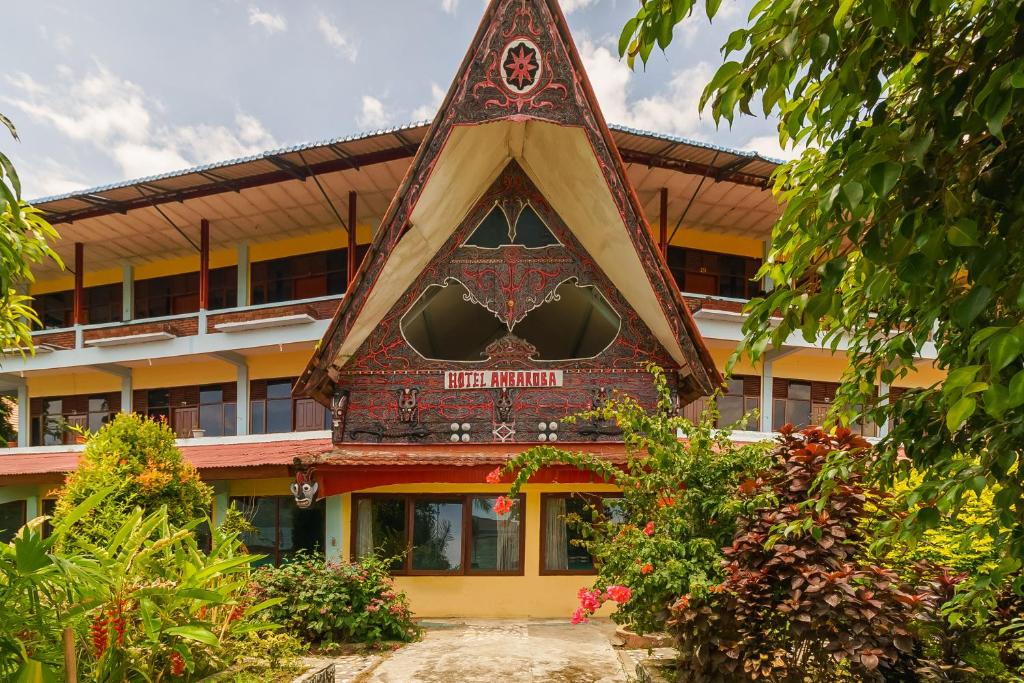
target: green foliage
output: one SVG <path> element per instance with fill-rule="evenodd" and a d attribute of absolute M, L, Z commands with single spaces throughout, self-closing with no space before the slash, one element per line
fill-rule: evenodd
<path fill-rule="evenodd" d="M 537 446 L 510 460 L 504 469 L 515 474 L 511 495 L 516 495 L 532 475 L 547 464 L 569 464 L 591 472 L 622 489 L 623 524 L 614 524 L 600 517 L 573 520 L 589 540 L 585 544 L 600 569 L 596 582 L 597 595 L 581 591 L 581 610 L 573 620 L 580 621 L 608 587 L 623 586 L 629 588 L 630 599 L 620 603 L 614 619 L 641 633 L 661 630 L 670 605 L 683 593 L 701 594 L 722 580 L 721 549 L 733 535 L 737 516 L 755 508 L 765 500 L 754 493 L 757 474 L 769 466 L 764 445 L 737 445 L 730 440 L 728 431 L 714 428 L 718 415 L 712 401 L 696 424 L 675 415 L 663 370 L 650 365 L 659 399 L 655 410 L 649 410 L 629 397 L 615 397 L 599 409 L 568 418 L 613 420 L 622 431 L 629 458 L 625 469 L 589 454 L 568 452 L 551 446 Z M 678 439 L 680 429 L 686 434 L 686 442 Z"/>
<path fill-rule="evenodd" d="M 17 425 L 11 421 L 13 409 L 15 404 L 10 400 L 4 397 L 0 397 L 0 447 L 6 444 L 17 440 Z"/>
<path fill-rule="evenodd" d="M 42 517 L 26 525 L 9 545 L 0 546 L 0 669 L 0 679 L 30 682 L 60 680 L 63 669 L 62 630 L 72 628 L 81 681 L 159 680 L 174 677 L 190 680 L 225 667 L 234 642 L 264 625 L 254 619 L 274 602 L 254 603 L 247 594 L 249 566 L 258 556 L 239 555 L 237 538 L 214 531 L 211 555 L 203 555 L 190 531 L 173 529 L 165 507 L 145 515 L 139 508 L 127 515 L 102 543 L 68 542 L 68 538 L 80 536 L 79 521 L 94 513 L 111 491 L 99 490 L 54 522 L 52 535 L 42 538 Z M 72 553 L 62 553 L 60 548 L 73 548 Z"/>
<path fill-rule="evenodd" d="M 120 413 L 99 431 L 89 436 L 77 470 L 69 476 L 59 493 L 54 518 L 59 521 L 81 502 L 100 489 L 110 493 L 76 524 L 75 542 L 103 543 L 137 507 L 149 513 L 166 505 L 169 524 L 175 528 L 183 528 L 210 513 L 212 489 L 201 481 L 194 467 L 183 459 L 175 444 L 174 434 L 166 424 L 133 414 Z"/>
<path fill-rule="evenodd" d="M 0 348 L 32 351 L 31 326 L 38 323 L 38 317 L 31 306 L 31 297 L 18 292 L 34 279 L 30 269 L 34 265 L 51 259 L 63 268 L 62 261 L 48 244 L 59 236 L 38 211 L 22 200 L 21 185 L 14 165 L 6 155 L 0 152 Z M 7 117 L 0 113 L 0 125 L 8 131 L 14 139 L 18 139 L 15 127 Z"/>
<path fill-rule="evenodd" d="M 327 562 L 301 550 L 287 563 L 279 567 L 264 566 L 254 574 L 253 595 L 260 599 L 276 599 L 282 602 L 270 609 L 270 619 L 284 627 L 287 632 L 311 644 L 352 642 L 376 644 L 385 641 L 410 641 L 418 635 L 404 594 L 396 591 L 388 569 L 390 561 L 369 557 L 354 563 Z"/>
<path fill-rule="evenodd" d="M 293 660 L 306 652 L 306 646 L 295 636 L 283 631 L 251 632 L 239 642 L 238 653 L 239 657 L 244 659 L 255 658 L 265 661 L 271 670 L 278 670 Z"/>
<path fill-rule="evenodd" d="M 883 537 L 920 535 L 957 511 L 970 493 L 992 492 L 996 514 L 987 530 L 1001 560 L 975 582 L 978 589 L 993 588 L 1022 565 L 1024 546 L 1024 252 L 1024 138 L 1021 129 L 1024 106 L 1024 8 L 1017 0 L 843 0 L 839 3 L 762 0 L 752 8 L 748 27 L 733 32 L 723 49 L 727 59 L 703 93 L 717 122 L 753 109 L 778 115 L 780 142 L 807 146 L 801 157 L 777 169 L 773 189 L 783 208 L 763 271 L 777 287 L 750 305 L 743 348 L 754 359 L 795 333 L 837 348 L 848 343 L 848 364 L 831 418 L 844 422 L 865 411 L 876 424 L 893 417 L 896 424 L 880 446 L 870 477 L 886 488 L 921 475 L 904 498 L 906 513 L 881 528 Z M 913 375 L 918 357 L 934 348 L 947 382 L 879 401 L 872 387 Z M 626 27 L 631 32 L 654 25 L 646 19 Z M 644 2 L 646 8 L 690 3 Z M 650 39 L 650 32 L 641 35 L 640 56 Z"/>

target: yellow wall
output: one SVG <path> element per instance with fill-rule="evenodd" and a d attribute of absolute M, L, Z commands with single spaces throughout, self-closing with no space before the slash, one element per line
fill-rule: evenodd
<path fill-rule="evenodd" d="M 739 255 L 761 259 L 764 255 L 763 241 L 734 235 L 701 231 L 685 228 L 680 228 L 672 239 L 671 244 L 675 246 L 680 246 L 714 252 Z M 658 235 L 656 224 L 653 228 L 656 240 Z"/>
<path fill-rule="evenodd" d="M 408 595 L 413 612 L 417 617 L 531 617 L 568 618 L 577 606 L 576 593 L 581 586 L 591 586 L 594 575 L 540 576 L 540 494 L 572 491 L 615 492 L 614 486 L 595 484 L 536 484 L 523 487 L 526 498 L 524 576 L 400 576 L 395 579 L 397 587 Z M 476 484 L 408 484 L 373 488 L 358 493 L 507 493 L 508 485 Z M 343 494 L 342 558 L 347 560 L 351 554 L 352 494 Z"/>

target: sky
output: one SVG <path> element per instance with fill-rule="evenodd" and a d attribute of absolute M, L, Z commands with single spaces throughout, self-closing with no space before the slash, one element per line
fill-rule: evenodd
<path fill-rule="evenodd" d="M 0 137 L 0 147 L 15 161 L 26 198 L 37 198 L 237 157 L 304 142 L 333 138 L 431 118 L 453 79 L 486 5 L 482 0 L 176 0 L 172 2 L 37 0 L 10 4 L 4 11 L 7 26 L 0 50 L 0 110 L 17 124 L 21 142 Z M 637 8 L 636 0 L 560 0 L 607 121 L 782 157 L 773 121 L 751 117 L 717 129 L 709 114 L 697 111 L 700 92 L 723 59 L 719 49 L 730 32 L 744 24 L 753 0 L 725 0 L 713 23 L 699 10 L 677 27 L 668 52 L 654 51 L 646 68 L 631 72 L 615 51 L 620 28 Z"/>

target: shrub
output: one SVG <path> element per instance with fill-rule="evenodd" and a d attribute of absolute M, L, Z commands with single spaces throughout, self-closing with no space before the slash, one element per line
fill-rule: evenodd
<path fill-rule="evenodd" d="M 137 507 L 148 513 L 166 506 L 168 523 L 175 528 L 183 528 L 198 519 L 209 515 L 212 489 L 201 481 L 194 467 L 183 459 L 175 444 L 174 434 L 165 422 L 158 422 L 133 414 L 120 413 L 100 430 L 89 436 L 77 470 L 69 476 L 59 493 L 54 515 L 57 521 L 99 489 L 109 492 L 77 525 L 75 538 L 100 544 L 111 537 L 130 513 Z"/>
<path fill-rule="evenodd" d="M 674 624 L 679 642 L 684 680 L 703 681 L 763 680 L 779 681 L 832 680 L 915 680 L 913 653 L 920 648 L 911 623 L 917 618 L 934 614 L 937 597 L 931 589 L 905 586 L 895 571 L 863 562 L 863 538 L 860 531 L 869 494 L 855 470 L 833 480 L 830 496 L 824 497 L 814 484 L 831 454 L 838 452 L 862 457 L 870 447 L 864 439 L 841 428 L 832 435 L 814 427 L 795 434 L 787 425 L 775 449 L 776 464 L 767 480 L 779 502 L 741 521 L 739 532 L 725 552 L 727 577 L 711 596 L 683 596 L 674 608 Z"/>
<path fill-rule="evenodd" d="M 721 547 L 734 535 L 736 516 L 763 503 L 755 485 L 758 474 L 770 465 L 765 445 L 738 445 L 731 440 L 728 431 L 715 428 L 718 413 L 712 400 L 696 424 L 676 415 L 663 370 L 650 365 L 659 399 L 652 411 L 630 398 L 617 396 L 599 408 L 567 419 L 613 421 L 622 431 L 629 460 L 623 469 L 586 453 L 575 453 L 548 446 L 535 447 L 509 461 L 503 469 L 491 473 L 488 481 L 498 481 L 503 474 L 515 473 L 510 495 L 516 495 L 529 478 L 546 464 L 570 464 L 589 471 L 622 489 L 620 521 L 595 513 L 567 520 L 579 528 L 599 572 L 593 589 L 582 588 L 578 594 L 580 605 L 572 620 L 583 621 L 608 599 L 619 604 L 612 619 L 640 633 L 662 630 L 668 615 L 668 607 L 682 594 L 700 595 L 723 579 Z M 687 435 L 685 442 L 678 439 L 680 429 Z"/>
<path fill-rule="evenodd" d="M 418 635 L 404 594 L 396 591 L 388 570 L 389 560 L 366 558 L 354 563 L 327 562 L 304 551 L 299 551 L 291 561 L 279 567 L 261 567 L 255 574 L 251 592 L 254 600 L 279 598 L 283 601 L 269 610 L 269 618 L 284 627 L 286 631 L 311 644 L 354 642 L 375 644 L 384 641 L 410 641 Z"/>

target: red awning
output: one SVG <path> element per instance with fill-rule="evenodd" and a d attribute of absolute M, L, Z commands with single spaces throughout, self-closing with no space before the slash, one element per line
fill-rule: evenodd
<path fill-rule="evenodd" d="M 288 469 L 295 457 L 306 458 L 331 450 L 331 439 L 295 439 L 293 440 L 249 441 L 207 445 L 181 446 L 182 454 L 195 465 L 205 479 L 248 478 L 271 476 L 288 476 Z M 58 482 L 68 473 L 76 469 L 81 450 L 63 452 L 27 452 L 4 455 L 0 450 L 0 485 L 15 484 Z"/>

